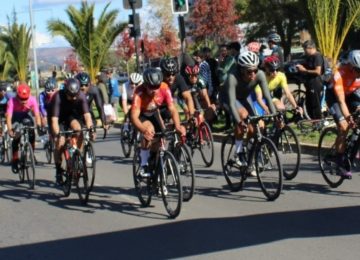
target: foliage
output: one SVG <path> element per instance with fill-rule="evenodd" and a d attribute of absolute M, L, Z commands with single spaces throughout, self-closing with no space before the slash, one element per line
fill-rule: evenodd
<path fill-rule="evenodd" d="M 31 38 L 31 34 L 30 29 L 24 24 L 17 24 L 16 14 L 14 11 L 12 19 L 5 30 L 0 36 L 0 41 L 5 44 L 4 58 L 6 62 L 5 70 L 10 69 L 10 65 L 15 68 L 19 81 L 26 81 L 27 77 L 28 55 L 30 46 Z"/>
<path fill-rule="evenodd" d="M 9 77 L 9 73 L 12 67 L 12 65 L 10 62 L 11 58 L 11 54 L 6 50 L 6 46 L 4 43 L 0 42 L 0 80 L 2 80 L 3 81 L 8 79 Z"/>
<path fill-rule="evenodd" d="M 75 53 L 73 52 L 66 57 L 64 61 L 66 68 L 66 70 L 71 72 L 78 71 L 79 64 Z"/>
<path fill-rule="evenodd" d="M 72 5 L 67 8 L 66 12 L 70 21 L 70 25 L 58 19 L 56 20 L 53 19 L 48 22 L 48 30 L 54 35 L 62 35 L 76 51 L 80 58 L 85 68 L 89 73 L 94 82 L 96 74 L 99 71 L 109 49 L 116 38 L 124 28 L 127 25 L 123 23 L 115 23 L 119 11 L 113 10 L 107 11 L 110 3 L 108 3 L 102 11 L 99 18 L 95 21 L 94 12 L 95 4 L 88 4 L 87 1 L 82 1 L 80 9 L 78 10 Z"/>
<path fill-rule="evenodd" d="M 193 24 L 190 31 L 192 36 L 195 37 L 196 41 L 206 41 L 212 40 L 219 44 L 225 41 L 232 41 L 238 39 L 239 30 L 235 24 L 239 17 L 236 13 L 234 8 L 235 4 L 234 0 L 197 0 L 194 5 L 192 11 L 190 14 L 190 20 Z"/>
<path fill-rule="evenodd" d="M 121 33 L 117 40 L 116 45 L 116 55 L 120 58 L 126 61 L 128 61 L 131 59 L 135 52 L 135 45 L 134 40 L 131 36 L 130 38 L 130 31 L 127 27 L 125 30 L 121 32 Z"/>
<path fill-rule="evenodd" d="M 360 14 L 360 0 L 308 0 L 308 7 L 311 14 L 317 39 L 320 51 L 328 58 L 333 61 L 333 65 L 335 65 L 341 50 L 344 41 L 353 23 Z"/>

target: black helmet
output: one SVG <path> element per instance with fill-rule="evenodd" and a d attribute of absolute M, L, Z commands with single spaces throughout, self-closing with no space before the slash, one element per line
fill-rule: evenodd
<path fill-rule="evenodd" d="M 49 79 L 45 82 L 45 91 L 48 92 L 54 90 L 56 87 L 57 89 L 57 83 L 55 79 L 51 78 Z"/>
<path fill-rule="evenodd" d="M 70 96 L 74 97 L 78 95 L 80 91 L 80 84 L 78 80 L 73 78 L 69 78 L 65 83 L 65 93 L 69 95 Z"/>
<path fill-rule="evenodd" d="M 87 73 L 83 72 L 79 72 L 81 73 L 78 73 L 75 77 L 80 83 L 81 86 L 86 85 L 88 86 L 90 82 L 90 77 Z"/>
<path fill-rule="evenodd" d="M 143 74 L 143 79 L 146 87 L 150 89 L 154 90 L 159 88 L 163 80 L 163 76 L 160 70 L 158 69 L 153 68 L 149 68 L 145 70 Z"/>
<path fill-rule="evenodd" d="M 178 65 L 177 61 L 173 58 L 169 57 L 170 58 L 165 58 L 161 59 L 160 63 L 160 67 L 163 73 L 173 74 L 178 72 Z"/>

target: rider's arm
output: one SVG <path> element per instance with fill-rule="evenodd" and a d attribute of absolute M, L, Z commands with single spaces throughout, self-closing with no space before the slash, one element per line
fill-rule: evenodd
<path fill-rule="evenodd" d="M 7 128 L 8 130 L 12 130 L 12 118 L 14 103 L 13 105 L 14 98 L 10 98 L 7 104 L 6 116 L 6 120 Z"/>
<path fill-rule="evenodd" d="M 128 113 L 129 109 L 128 110 L 127 99 L 127 92 L 125 84 L 122 84 L 121 87 L 121 91 L 122 95 L 121 96 L 122 108 L 125 115 L 125 117 Z"/>
<path fill-rule="evenodd" d="M 231 113 L 233 117 L 237 124 L 239 124 L 241 121 L 238 111 L 236 107 L 236 94 L 237 80 L 233 74 L 231 73 L 230 72 L 225 82 L 224 88 L 227 96 L 228 104 L 230 108 Z"/>
<path fill-rule="evenodd" d="M 261 108 L 268 114 L 269 113 L 269 109 L 268 107 L 263 100 L 263 95 L 260 87 L 259 86 L 258 84 L 255 89 L 256 99 Z"/>
<path fill-rule="evenodd" d="M 265 75 L 265 74 L 263 71 L 259 70 L 256 76 L 258 80 L 258 82 L 261 88 L 263 96 L 264 96 L 266 100 L 271 113 L 275 113 L 276 111 L 276 110 L 273 104 L 269 89 Z"/>
<path fill-rule="evenodd" d="M 33 114 L 35 118 L 35 122 L 38 127 L 41 127 L 41 119 L 40 115 L 39 106 L 35 97 L 34 96 L 30 96 L 29 100 L 28 102 L 30 106 L 32 109 Z"/>
<path fill-rule="evenodd" d="M 47 116 L 47 112 L 45 106 L 45 97 L 44 93 L 40 93 L 39 98 L 39 107 L 40 113 L 42 117 L 46 117 Z"/>
<path fill-rule="evenodd" d="M 55 136 L 59 134 L 60 130 L 58 121 L 59 119 L 58 117 L 52 116 L 51 119 L 51 128 L 53 131 L 53 133 Z"/>
<path fill-rule="evenodd" d="M 295 110 L 298 106 L 288 86 L 287 81 L 285 74 L 283 74 L 283 77 L 281 79 L 280 85 L 285 93 L 285 95 Z"/>
<path fill-rule="evenodd" d="M 200 95 L 205 102 L 206 108 L 208 108 L 212 105 L 211 104 L 208 93 L 205 81 L 200 77 L 199 80 L 199 85 L 201 86 Z"/>
<path fill-rule="evenodd" d="M 91 115 L 88 111 L 87 113 L 84 114 L 84 118 L 86 127 L 89 129 L 93 128 L 93 123 Z"/>
<path fill-rule="evenodd" d="M 185 102 L 189 111 L 190 116 L 194 115 L 195 110 L 194 105 L 193 99 L 191 93 L 191 91 L 189 90 L 185 91 L 183 91 L 181 95 Z"/>
<path fill-rule="evenodd" d="M 334 75 L 334 91 L 342 113 L 346 119 L 351 115 L 348 108 L 346 103 L 344 89 L 343 84 L 343 80 L 341 75 L 337 70 Z"/>
<path fill-rule="evenodd" d="M 104 110 L 104 105 L 101 96 L 101 94 L 98 88 L 96 87 L 92 87 L 92 92 L 94 96 L 95 103 L 103 125 L 104 127 L 106 124 L 106 122 Z"/>

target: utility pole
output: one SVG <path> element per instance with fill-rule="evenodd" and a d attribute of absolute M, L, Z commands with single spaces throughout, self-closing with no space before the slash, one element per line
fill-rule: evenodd
<path fill-rule="evenodd" d="M 31 27 L 32 41 L 33 56 L 34 62 L 34 69 L 36 94 L 36 98 L 38 99 L 39 86 L 39 82 L 38 69 L 37 62 L 36 43 L 36 38 L 34 26 L 33 21 L 33 13 L 32 4 L 32 0 L 29 0 L 29 4 L 30 20 Z"/>

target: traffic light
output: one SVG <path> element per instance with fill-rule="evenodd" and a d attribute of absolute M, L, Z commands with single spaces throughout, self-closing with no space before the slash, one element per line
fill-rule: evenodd
<path fill-rule="evenodd" d="M 173 14 L 183 14 L 188 13 L 188 9 L 189 3 L 188 5 L 188 0 L 172 0 L 172 10 Z"/>
<path fill-rule="evenodd" d="M 140 21 L 139 14 L 136 13 L 134 17 L 131 13 L 129 16 L 129 20 L 130 34 L 131 37 L 137 37 L 141 35 L 140 26 Z"/>

